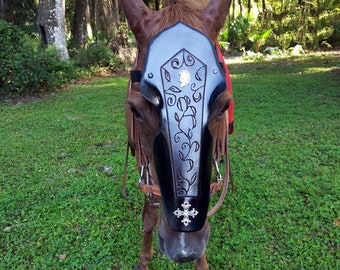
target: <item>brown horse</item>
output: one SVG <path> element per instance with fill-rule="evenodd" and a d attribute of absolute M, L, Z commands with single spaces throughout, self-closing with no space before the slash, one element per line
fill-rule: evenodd
<path fill-rule="evenodd" d="M 129 146 L 136 158 L 140 173 L 140 186 L 146 196 L 143 214 L 144 233 L 142 249 L 139 262 L 134 269 L 148 269 L 148 263 L 152 256 L 152 233 L 157 224 L 160 250 L 176 263 L 195 261 L 195 269 L 208 269 L 205 251 L 210 231 L 208 207 L 210 194 L 221 187 L 221 178 L 217 165 L 222 156 L 226 156 L 226 180 L 229 174 L 229 162 L 227 153 L 228 135 L 227 111 L 232 98 L 227 89 L 223 72 L 214 47 L 220 30 L 224 24 L 232 0 L 165 0 L 161 10 L 155 11 L 148 8 L 142 0 L 119 0 L 130 27 L 137 41 L 138 53 L 132 69 L 127 95 L 127 107 L 126 114 Z M 213 164 L 217 170 L 218 182 L 210 184 Z M 221 204 L 226 193 L 227 181 L 225 181 L 221 198 L 213 211 Z"/>

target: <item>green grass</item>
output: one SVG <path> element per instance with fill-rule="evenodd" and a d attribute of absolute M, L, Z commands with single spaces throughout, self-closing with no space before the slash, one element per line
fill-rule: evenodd
<path fill-rule="evenodd" d="M 340 269 L 340 226 L 340 177 L 340 92 L 339 59 L 331 56 L 315 56 L 274 61 L 232 63 L 228 66 L 232 75 L 235 101 L 235 132 L 231 137 L 230 147 L 232 167 L 236 189 L 236 193 L 229 193 L 221 210 L 211 218 L 212 231 L 207 253 L 211 269 Z M 55 96 L 19 105 L 0 107 L 0 269 L 131 269 L 137 263 L 142 239 L 141 213 L 143 202 L 143 196 L 137 186 L 138 175 L 133 158 L 129 160 L 128 199 L 122 199 L 120 192 L 124 161 L 126 136 L 125 127 L 125 89 L 128 81 L 125 77 L 99 80 L 88 84 L 77 85 L 68 91 L 60 92 Z M 191 264 L 177 265 L 169 261 L 159 250 L 155 239 L 155 254 L 149 269 L 193 269 Z"/>

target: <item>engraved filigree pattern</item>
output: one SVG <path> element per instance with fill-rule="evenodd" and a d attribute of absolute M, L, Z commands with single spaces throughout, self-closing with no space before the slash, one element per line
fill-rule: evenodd
<path fill-rule="evenodd" d="M 202 125 L 203 110 L 196 110 L 201 106 L 204 95 L 207 69 L 205 64 L 185 49 L 182 49 L 162 66 L 161 69 L 163 88 L 163 92 L 168 120 L 168 126 L 170 142 L 172 146 L 171 148 L 179 151 L 172 151 L 172 157 L 176 165 L 174 173 L 176 177 L 176 196 L 197 196 L 198 189 L 197 185 L 198 173 L 194 165 L 197 160 L 198 152 L 200 149 L 200 140 Z M 180 73 L 184 70 L 190 73 L 190 83 L 181 85 Z"/>

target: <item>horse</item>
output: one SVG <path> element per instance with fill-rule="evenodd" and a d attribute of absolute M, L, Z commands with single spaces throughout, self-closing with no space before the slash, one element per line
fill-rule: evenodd
<path fill-rule="evenodd" d="M 228 136 L 231 131 L 228 119 L 228 110 L 233 101 L 230 91 L 230 83 L 226 83 L 225 67 L 218 57 L 219 49 L 217 38 L 220 30 L 223 26 L 232 0 L 164 0 L 162 9 L 155 11 L 146 6 L 143 0 L 120 0 L 120 5 L 125 14 L 128 24 L 136 39 L 137 45 L 137 54 L 131 70 L 126 101 L 126 122 L 128 137 L 127 156 L 129 151 L 135 156 L 140 174 L 139 185 L 146 196 L 142 215 L 143 223 L 143 242 L 138 264 L 133 269 L 147 269 L 153 253 L 152 243 L 153 231 L 158 226 L 158 239 L 160 250 L 176 263 L 194 262 L 195 269 L 209 269 L 205 253 L 210 233 L 209 216 L 216 212 L 222 203 L 227 191 L 229 180 Z M 221 190 L 221 194 L 217 204 L 209 211 L 209 196 Z M 227 168 L 223 178 L 218 167 L 222 158 Z M 216 174 L 216 182 L 211 182 L 211 177 Z M 126 162 L 124 179 L 126 179 Z"/>

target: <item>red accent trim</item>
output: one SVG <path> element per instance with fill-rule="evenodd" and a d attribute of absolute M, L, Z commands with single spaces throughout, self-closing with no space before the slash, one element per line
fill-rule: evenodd
<path fill-rule="evenodd" d="M 225 70 L 225 74 L 227 85 L 228 90 L 231 95 L 232 93 L 232 86 L 229 71 L 222 54 L 220 46 L 218 42 L 216 42 L 216 48 L 218 56 L 220 61 L 224 66 Z M 229 127 L 229 134 L 232 134 L 234 130 L 233 122 L 234 120 L 234 101 L 232 100 L 229 107 L 228 111 Z"/>

